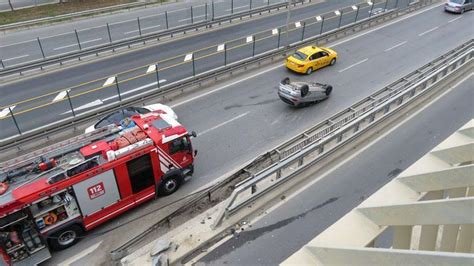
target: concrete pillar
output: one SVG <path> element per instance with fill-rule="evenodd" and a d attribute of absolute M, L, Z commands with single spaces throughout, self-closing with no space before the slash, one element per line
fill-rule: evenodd
<path fill-rule="evenodd" d="M 425 225 L 421 227 L 421 229 L 419 246 L 418 250 L 435 250 L 438 231 L 439 226 L 437 225 Z M 443 190 L 439 190 L 437 191 L 428 192 L 423 199 L 424 200 L 434 200 L 443 198 Z"/>
<path fill-rule="evenodd" d="M 458 234 L 460 228 L 459 225 L 444 225 L 443 228 L 440 245 L 439 251 L 451 252 L 455 251 Z M 446 191 L 446 196 L 453 198 L 464 197 L 466 194 L 466 188 L 460 188 L 456 189 L 451 189 Z"/>
<path fill-rule="evenodd" d="M 394 226 L 393 229 L 393 243 L 392 245 L 394 249 L 410 249 L 411 238 L 412 232 L 412 226 Z"/>
<path fill-rule="evenodd" d="M 459 236 L 458 241 L 456 244 L 455 252 L 470 253 L 474 253 L 474 225 L 472 224 L 466 224 L 460 226 Z M 466 195 L 468 197 L 474 196 L 474 187 L 469 187 L 467 192 Z"/>

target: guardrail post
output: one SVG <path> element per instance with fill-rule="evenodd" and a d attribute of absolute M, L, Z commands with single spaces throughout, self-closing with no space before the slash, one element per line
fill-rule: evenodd
<path fill-rule="evenodd" d="M 226 67 L 227 65 L 227 46 L 228 45 L 224 44 L 224 61 Z"/>
<path fill-rule="evenodd" d="M 279 169 L 278 171 L 277 169 L 276 175 L 276 179 L 282 178 L 281 177 L 281 172 L 282 174 L 281 169 Z"/>
<path fill-rule="evenodd" d="M 193 11 L 193 6 L 190 6 L 191 21 L 191 24 L 194 24 Z"/>
<path fill-rule="evenodd" d="M 165 11 L 165 17 L 166 25 L 166 29 L 169 29 L 168 16 L 167 11 Z"/>
<path fill-rule="evenodd" d="M 301 40 L 303 41 L 304 40 L 304 36 L 305 32 L 306 22 L 303 22 L 303 27 Z"/>
<path fill-rule="evenodd" d="M 257 187 L 255 184 L 251 186 L 251 194 L 255 194 L 257 191 Z"/>
<path fill-rule="evenodd" d="M 8 107 L 10 114 L 11 115 L 15 125 L 20 135 L 22 134 L 22 133 L 17 122 L 15 117 L 12 111 L 11 107 Z"/>
<path fill-rule="evenodd" d="M 137 26 L 138 24 L 139 35 L 142 36 L 141 25 L 139 17 L 137 17 Z"/>
<path fill-rule="evenodd" d="M 111 33 L 109 23 L 106 23 L 109 40 L 109 43 L 112 43 Z"/>
<path fill-rule="evenodd" d="M 320 34 L 318 35 L 321 35 L 323 30 L 324 20 L 325 22 L 325 18 L 323 15 L 322 18 L 320 30 Z"/>
<path fill-rule="evenodd" d="M 73 31 L 75 31 L 76 39 L 78 44 L 79 50 L 83 50 L 82 49 L 79 38 L 78 34 L 76 29 Z"/>
<path fill-rule="evenodd" d="M 2 67 L 3 70 L 5 67 L 3 62 L 4 61 L 0 59 L 0 64 Z"/>
<path fill-rule="evenodd" d="M 341 12 L 339 21 L 338 26 L 339 29 L 341 26 L 342 19 L 344 12 L 343 10 L 339 11 Z"/>
<path fill-rule="evenodd" d="M 193 52 L 192 57 L 192 62 L 193 76 L 195 76 L 195 57 Z"/>
<path fill-rule="evenodd" d="M 158 64 L 155 64 L 155 70 L 157 82 L 157 87 L 159 90 L 160 86 L 160 82 L 158 68 Z"/>
<path fill-rule="evenodd" d="M 70 98 L 69 90 L 66 90 L 66 93 L 68 100 L 73 116 L 74 117 L 76 116 L 72 103 L 71 99 Z"/>
<path fill-rule="evenodd" d="M 115 82 L 118 94 L 119 99 L 120 103 L 122 100 L 120 91 L 119 86 L 118 79 L 116 75 L 115 77 Z"/>
<path fill-rule="evenodd" d="M 356 22 L 358 17 L 360 6 L 361 5 L 357 5 L 356 17 L 355 18 L 354 22 Z"/>
<path fill-rule="evenodd" d="M 45 58 L 45 54 L 43 48 L 39 37 L 37 37 L 37 40 L 42 54 L 43 58 Z"/>

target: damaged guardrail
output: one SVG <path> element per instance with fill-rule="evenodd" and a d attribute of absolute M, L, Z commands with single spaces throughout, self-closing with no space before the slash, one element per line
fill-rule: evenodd
<path fill-rule="evenodd" d="M 365 100 L 352 106 L 335 120 L 329 119 L 315 127 L 302 134 L 303 138 L 299 137 L 284 144 L 280 148 L 275 150 L 281 160 L 237 185 L 231 195 L 226 201 L 225 207 L 220 212 L 212 227 L 217 227 L 222 221 L 257 199 L 315 164 L 323 158 L 328 156 L 336 150 L 389 116 L 408 103 L 427 92 L 436 83 L 465 65 L 472 62 L 474 55 L 474 39 L 471 40 L 393 83 L 370 96 Z"/>

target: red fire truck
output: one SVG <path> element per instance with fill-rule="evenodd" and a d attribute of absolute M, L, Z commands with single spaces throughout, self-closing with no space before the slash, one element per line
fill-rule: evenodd
<path fill-rule="evenodd" d="M 196 136 L 195 132 L 190 133 L 177 121 L 166 115 L 152 112 L 144 115 L 131 116 L 127 127 L 111 126 L 61 142 L 43 149 L 0 164 L 0 252 L 6 264 L 35 265 L 50 258 L 49 249 L 63 249 L 74 245 L 83 233 L 158 195 L 168 195 L 176 191 L 180 185 L 193 174 L 193 163 L 196 153 L 191 146 L 191 138 Z"/>

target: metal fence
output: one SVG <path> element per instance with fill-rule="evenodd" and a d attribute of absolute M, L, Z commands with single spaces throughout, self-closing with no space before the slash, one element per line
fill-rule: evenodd
<path fill-rule="evenodd" d="M 308 141 L 302 141 L 289 147 L 283 155 L 282 159 L 264 170 L 252 176 L 238 185 L 227 200 L 225 206 L 221 211 L 219 217 L 212 226 L 217 227 L 223 219 L 231 215 L 261 196 L 275 188 L 282 183 L 300 174 L 305 170 L 347 143 L 357 136 L 362 134 L 375 125 L 428 91 L 437 83 L 447 76 L 464 67 L 472 67 L 472 60 L 474 56 L 474 39 L 471 40 L 406 76 L 400 80 L 375 93 L 369 97 L 369 101 L 362 105 L 358 103 L 350 108 L 351 112 L 342 116 L 338 121 L 326 120 L 327 127 L 314 132 L 308 132 Z"/>
<path fill-rule="evenodd" d="M 117 74 L 114 76 L 102 78 L 71 87 L 59 89 L 49 93 L 14 103 L 4 104 L 0 109 L 0 125 L 2 129 L 0 138 L 7 138 L 70 117 L 74 117 L 98 107 L 114 102 L 121 102 L 140 93 L 154 91 L 158 93 L 168 89 L 174 84 L 192 77 L 212 72 L 227 65 L 237 64 L 254 57 L 264 54 L 272 53 L 291 43 L 299 43 L 303 40 L 316 38 L 329 32 L 334 32 L 337 28 L 351 25 L 355 22 L 367 19 L 371 16 L 371 10 L 387 6 L 390 0 L 370 4 L 364 3 L 338 10 L 339 16 L 334 11 L 291 24 L 287 32 L 285 27 L 271 29 L 214 46 L 205 48 L 148 65 Z"/>
<path fill-rule="evenodd" d="M 98 47 L 157 33 L 163 32 L 188 25 L 198 24 L 207 21 L 212 21 L 217 19 L 235 14 L 247 13 L 248 11 L 255 10 L 265 7 L 268 7 L 287 2 L 283 0 L 234 0 L 214 1 L 211 2 L 171 11 L 167 11 L 154 15 L 139 17 L 130 20 L 113 23 L 108 23 L 104 25 L 85 29 L 76 29 L 70 32 L 46 37 L 37 37 L 31 40 L 0 46 L 0 70 L 7 69 L 17 66 L 69 54 L 76 52 Z"/>

